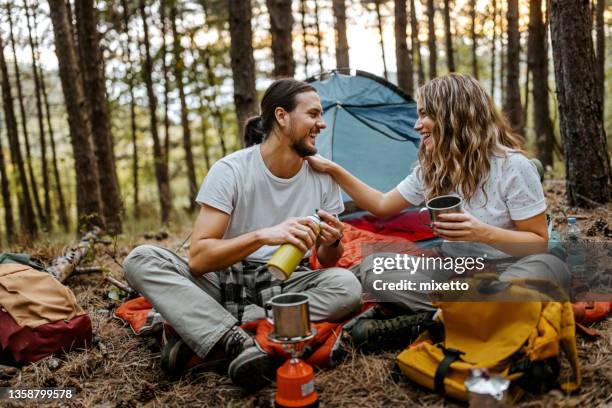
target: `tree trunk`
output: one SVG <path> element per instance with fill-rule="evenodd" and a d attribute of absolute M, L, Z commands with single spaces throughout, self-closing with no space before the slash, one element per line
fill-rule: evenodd
<path fill-rule="evenodd" d="M 492 6 L 493 26 L 492 31 L 491 54 L 491 88 L 490 92 L 492 97 L 494 101 L 495 99 L 496 73 L 496 59 L 497 25 L 497 5 L 496 0 L 492 0 Z"/>
<path fill-rule="evenodd" d="M 167 53 L 166 36 L 167 31 L 166 24 L 166 17 L 165 13 L 166 7 L 166 0 L 160 0 L 159 10 L 161 23 L 161 46 L 160 53 L 162 69 L 162 73 L 164 81 L 163 104 L 163 112 L 164 136 L 163 140 L 165 163 L 167 168 L 169 164 L 170 136 L 170 122 L 168 114 L 169 102 L 170 83 L 168 73 L 168 66 L 166 60 Z"/>
<path fill-rule="evenodd" d="M 4 54 L 4 45 L 0 35 L 0 63 L 1 83 L 4 113 L 8 138 L 9 142 L 12 164 L 17 168 L 19 181 L 18 191 L 22 192 L 17 196 L 21 207 L 20 220 L 24 233 L 33 239 L 37 234 L 37 224 L 29 189 L 29 185 L 20 147 L 15 114 L 14 110 L 12 93 L 8 76 L 8 70 Z"/>
<path fill-rule="evenodd" d="M 288 77 L 293 77 L 295 73 L 295 63 L 293 55 L 292 42 L 292 34 L 293 18 L 291 0 L 266 0 L 270 21 L 270 28 L 272 40 L 272 50 L 274 65 L 273 75 L 277 78 Z M 250 0 L 246 6 L 250 9 Z M 230 0 L 230 4 L 234 1 L 235 0 Z"/>
<path fill-rule="evenodd" d="M 597 0 L 595 22 L 596 20 L 596 76 L 597 84 L 600 95 L 602 106 L 602 111 L 604 111 L 605 97 L 605 25 L 604 18 L 605 0 Z"/>
<path fill-rule="evenodd" d="M 476 0 L 470 0 L 470 13 L 471 23 L 470 28 L 472 44 L 472 73 L 475 79 L 479 78 L 478 64 L 477 53 L 477 46 L 476 23 Z"/>
<path fill-rule="evenodd" d="M 199 99 L 200 125 L 200 132 L 202 137 L 203 153 L 205 161 L 206 169 L 206 174 L 210 170 L 211 162 L 208 142 L 207 137 L 208 125 L 207 127 L 206 111 L 203 98 L 200 91 L 198 95 Z"/>
<path fill-rule="evenodd" d="M 308 77 L 308 68 L 309 62 L 308 50 L 309 46 L 308 35 L 308 26 L 306 22 L 307 12 L 307 3 L 306 5 L 307 0 L 300 0 L 301 28 L 302 26 L 302 44 L 304 52 L 304 69 L 305 77 Z"/>
<path fill-rule="evenodd" d="M 245 146 L 245 142 L 242 137 L 242 130 L 245 122 L 251 115 L 256 115 L 259 110 L 257 103 L 257 98 L 255 84 L 255 70 L 253 54 L 251 20 L 252 16 L 251 1 L 239 0 L 229 0 L 229 21 L 231 41 L 230 52 L 232 73 L 234 84 L 234 100 L 236 111 L 242 146 Z"/>
<path fill-rule="evenodd" d="M 9 188 L 9 180 L 4 157 L 4 151 L 1 136 L 0 138 L 0 184 L 3 204 L 4 216 L 4 226 L 7 239 L 9 243 L 13 242 L 15 238 L 15 226 L 11 198 Z"/>
<path fill-rule="evenodd" d="M 77 31 L 79 42 L 79 47 L 84 58 L 82 64 L 84 68 L 82 75 L 85 93 L 90 111 L 90 117 L 94 149 L 97 161 L 100 189 L 101 194 L 104 198 L 103 212 L 107 229 L 110 233 L 117 234 L 122 231 L 122 225 L 121 216 L 123 208 L 115 165 L 115 161 L 106 96 L 104 72 L 102 70 L 102 54 L 97 26 L 98 19 L 93 0 L 80 0 L 75 3 L 75 12 L 77 20 Z"/>
<path fill-rule="evenodd" d="M 197 97 L 198 101 L 198 113 L 200 120 L 200 131 L 202 140 L 203 152 L 206 169 L 205 175 L 207 173 L 211 166 L 210 150 L 207 136 L 208 128 L 207 118 L 211 115 L 205 102 L 205 98 L 203 94 L 203 86 L 198 82 L 193 91 Z M 202 75 L 197 71 L 197 63 L 199 59 L 196 55 L 193 46 L 190 49 L 191 58 L 193 62 L 190 67 L 190 73 L 193 78 L 198 78 Z M 193 34 L 190 34 L 191 44 L 193 44 Z"/>
<path fill-rule="evenodd" d="M 504 21 L 502 9 L 503 5 L 503 0 L 502 1 L 502 5 L 500 5 L 499 18 L 500 16 L 500 73 L 499 77 L 500 87 L 500 99 L 504 104 L 506 94 L 505 90 L 506 84 L 505 71 L 506 63 L 505 59 L 504 26 Z"/>
<path fill-rule="evenodd" d="M 383 65 L 383 70 L 384 78 L 388 80 L 388 71 L 386 61 L 385 48 L 384 44 L 383 27 L 382 17 L 380 7 L 380 0 L 375 0 L 375 7 L 377 18 L 377 22 L 379 34 L 380 41 L 381 53 Z"/>
<path fill-rule="evenodd" d="M 333 12 L 335 19 L 336 49 L 336 58 L 337 68 L 350 68 L 349 49 L 346 28 L 346 7 L 345 0 L 332 0 L 333 8 Z"/>
<path fill-rule="evenodd" d="M 38 73 L 38 59 L 37 52 L 38 46 L 32 34 L 32 27 L 30 19 L 30 11 L 26 0 L 24 0 L 24 9 L 25 9 L 29 43 L 31 51 L 33 76 L 35 91 L 40 146 L 41 152 L 41 165 L 43 182 L 44 198 L 44 217 L 47 222 L 46 227 L 49 231 L 52 227 L 52 215 L 50 194 L 49 177 L 47 158 L 46 137 L 44 127 L 43 111 L 42 104 L 40 80 Z"/>
<path fill-rule="evenodd" d="M 190 211 L 195 211 L 196 207 L 195 199 L 198 193 L 194 161 L 192 150 L 191 133 L 189 125 L 188 110 L 184 88 L 183 79 L 183 71 L 184 65 L 183 52 L 180 41 L 180 37 L 178 32 L 176 23 L 177 15 L 176 5 L 173 4 L 170 11 L 170 17 L 173 40 L 174 74 L 176 83 L 179 93 L 179 97 L 181 109 L 181 122 L 183 133 L 183 145 L 185 152 L 185 158 L 187 169 L 188 186 L 190 194 Z"/>
<path fill-rule="evenodd" d="M 424 84 L 425 80 L 425 76 L 421 52 L 420 47 L 420 41 L 418 35 L 419 31 L 418 22 L 416 17 L 415 6 L 415 0 L 410 0 L 410 9 L 411 31 L 411 48 L 413 55 L 416 52 L 418 83 L 419 86 Z"/>
<path fill-rule="evenodd" d="M 523 125 L 519 78 L 520 66 L 519 67 L 520 44 L 519 19 L 518 0 L 508 0 L 507 23 L 508 23 L 507 32 L 508 37 L 507 54 L 506 100 L 505 98 L 504 110 L 514 131 L 519 134 L 523 134 L 522 124 Z"/>
<path fill-rule="evenodd" d="M 524 129 L 527 125 L 529 105 L 530 87 L 529 88 L 530 77 L 531 71 L 528 63 L 525 70 L 525 75 L 524 90 L 523 94 L 525 95 L 522 113 L 521 118 L 522 116 L 522 123 L 521 128 Z"/>
<path fill-rule="evenodd" d="M 437 77 L 437 50 L 435 34 L 435 15 L 434 0 L 427 0 L 428 29 L 428 33 L 429 59 L 429 71 L 430 79 Z"/>
<path fill-rule="evenodd" d="M 413 78 L 413 70 L 411 54 L 407 45 L 407 25 L 406 0 L 395 0 L 395 9 L 394 7 L 395 17 L 394 25 L 395 31 L 395 48 L 398 82 L 398 86 L 410 95 L 414 95 Z"/>
<path fill-rule="evenodd" d="M 208 99 L 212 115 L 215 119 L 217 127 L 217 133 L 219 138 L 219 142 L 222 152 L 222 156 L 227 155 L 227 150 L 224 138 L 225 131 L 222 113 L 217 103 L 217 99 L 219 92 L 219 88 L 215 74 L 210 61 L 210 55 L 206 53 L 203 60 L 209 85 L 213 92 L 209 95 Z"/>
<path fill-rule="evenodd" d="M 158 188 L 160 207 L 161 222 L 164 226 L 168 224 L 170 213 L 172 206 L 167 163 L 165 157 L 164 150 L 161 144 L 158 132 L 156 111 L 157 109 L 157 101 L 153 87 L 152 73 L 153 67 L 150 48 L 147 17 L 145 10 L 145 0 L 140 0 L 139 6 L 143 27 L 143 40 L 145 52 L 145 59 L 142 64 L 143 79 L 146 85 L 150 117 L 150 129 L 153 140 L 154 159 L 153 157 L 156 180 Z"/>
<path fill-rule="evenodd" d="M 322 35 L 320 30 L 319 15 L 319 5 L 316 1 L 314 2 L 315 10 L 314 8 L 315 18 L 316 38 L 319 63 L 321 73 L 324 72 L 323 53 L 323 48 Z"/>
<path fill-rule="evenodd" d="M 62 226 L 65 232 L 68 232 L 70 228 L 70 224 L 67 212 L 64 195 L 62 189 L 55 144 L 53 129 L 51 123 L 50 105 L 48 99 L 44 74 L 40 65 L 39 64 L 38 69 L 42 94 L 45 107 L 45 115 L 47 126 L 49 133 L 49 139 L 51 148 L 53 173 L 55 183 L 56 197 L 59 203 L 58 210 L 58 215 Z M 36 32 L 36 19 L 34 19 L 35 27 Z"/>
<path fill-rule="evenodd" d="M 134 68 L 131 55 L 130 44 L 129 19 L 130 13 L 128 7 L 127 0 L 122 0 L 123 16 L 124 29 L 126 34 L 125 53 L 128 66 L 128 71 L 126 74 L 126 79 L 128 86 L 128 91 L 130 98 L 130 129 L 132 145 L 132 177 L 134 198 L 133 203 L 133 214 L 136 219 L 140 219 L 139 190 L 138 151 L 137 140 L 136 115 L 134 89 Z"/>
<path fill-rule="evenodd" d="M 72 37 L 72 41 L 76 48 L 75 50 L 75 54 L 80 62 L 82 56 L 78 54 L 79 50 L 76 46 L 78 43 L 78 37 L 75 19 L 74 20 L 74 15 L 72 9 L 72 4 L 70 0 L 65 0 L 66 4 L 67 16 L 70 27 Z"/>
<path fill-rule="evenodd" d="M 454 59 L 453 41 L 452 36 L 451 30 L 450 7 L 450 0 L 444 0 L 444 10 L 445 32 L 446 49 L 447 57 L 447 63 L 449 72 L 454 72 L 456 71 Z"/>
<path fill-rule="evenodd" d="M 50 229 L 48 220 L 43 210 L 39 196 L 38 184 L 33 170 L 32 161 L 31 150 L 27 125 L 28 116 L 25 110 L 24 98 L 20 72 L 17 56 L 16 47 L 16 43 L 14 38 L 11 5 L 7 2 L 7 14 L 9 25 L 9 36 L 11 44 L 15 77 L 15 81 L 17 92 L 18 102 L 21 120 L 21 126 L 25 144 L 26 156 L 26 165 L 28 170 L 31 192 L 38 216 L 44 229 L 48 231 Z"/>
<path fill-rule="evenodd" d="M 591 35 L 591 20 L 588 3 L 569 0 L 550 0 L 550 20 L 554 67 L 560 117 L 560 129 L 564 146 L 566 169 L 568 200 L 570 205 L 587 206 L 596 203 L 608 203 L 612 198 L 612 179 L 608 149 L 603 123 L 603 114 L 601 100 L 596 80 L 594 54 Z"/>
<path fill-rule="evenodd" d="M 71 26 L 68 19 L 67 7 L 65 0 L 48 0 L 55 39 L 55 47 L 59 66 L 59 70 L 67 113 L 75 163 L 78 227 L 82 229 L 90 230 L 94 226 L 104 227 L 103 207 L 100 190 L 98 170 L 92 144 L 91 128 L 82 110 L 86 103 L 79 72 Z"/>

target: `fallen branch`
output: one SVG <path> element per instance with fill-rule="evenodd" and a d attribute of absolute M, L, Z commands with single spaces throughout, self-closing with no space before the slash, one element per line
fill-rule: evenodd
<path fill-rule="evenodd" d="M 129 285 L 109 276 L 104 277 L 107 281 L 130 295 L 136 293 Z"/>
<path fill-rule="evenodd" d="M 76 267 L 74 273 L 82 274 L 91 273 L 101 273 L 103 272 L 103 268 L 99 266 L 92 266 L 90 267 Z"/>
<path fill-rule="evenodd" d="M 20 370 L 18 368 L 11 366 L 4 365 L 0 365 L 0 379 L 7 379 L 11 378 L 15 376 L 19 373 Z"/>
<path fill-rule="evenodd" d="M 75 270 L 82 260 L 94 247 L 96 243 L 101 241 L 99 237 L 101 230 L 96 227 L 95 229 L 85 234 L 81 239 L 77 246 L 69 249 L 61 256 L 53 260 L 51 266 L 47 270 L 49 273 L 61 282 L 64 282 Z"/>
<path fill-rule="evenodd" d="M 585 215 L 581 215 L 575 214 L 577 215 L 571 214 L 569 214 L 568 217 L 572 217 L 576 219 L 577 220 L 584 220 L 589 218 L 589 217 Z"/>
<path fill-rule="evenodd" d="M 585 196 L 578 193 L 574 192 L 574 195 L 579 198 L 583 200 L 596 207 L 599 207 L 603 205 L 603 203 L 598 202 L 591 199 Z"/>

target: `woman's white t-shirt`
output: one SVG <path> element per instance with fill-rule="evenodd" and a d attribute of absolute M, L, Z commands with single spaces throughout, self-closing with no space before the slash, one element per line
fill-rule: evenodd
<path fill-rule="evenodd" d="M 515 151 L 508 151 L 505 155 L 496 153 L 491 155 L 491 167 L 489 175 L 483 186 L 487 194 L 486 201 L 483 189 L 478 188 L 469 202 L 464 201 L 463 207 L 465 211 L 487 224 L 510 230 L 516 230 L 513 220 L 522 220 L 530 218 L 545 211 L 547 207 L 543 190 L 535 164 L 522 154 Z M 400 194 L 409 202 L 414 205 L 422 205 L 425 201 L 425 189 L 419 164 L 396 188 Z M 487 245 L 470 243 L 468 254 L 461 250 L 462 255 L 479 256 L 486 254 L 490 257 L 495 258 L 507 257 L 508 255 Z M 450 245 L 443 245 L 443 251 L 455 253 L 460 246 L 457 242 Z M 450 193 L 464 198 L 460 191 L 454 191 Z"/>

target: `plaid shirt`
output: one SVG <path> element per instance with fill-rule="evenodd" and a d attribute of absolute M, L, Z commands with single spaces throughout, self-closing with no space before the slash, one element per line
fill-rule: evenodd
<path fill-rule="evenodd" d="M 275 279 L 274 280 L 265 263 L 243 260 L 219 272 L 221 295 L 221 303 L 241 324 L 245 306 L 252 304 L 256 304 L 263 307 L 273 297 L 283 292 L 283 281 Z M 296 271 L 306 271 L 311 269 L 307 267 L 307 258 L 296 269 Z"/>

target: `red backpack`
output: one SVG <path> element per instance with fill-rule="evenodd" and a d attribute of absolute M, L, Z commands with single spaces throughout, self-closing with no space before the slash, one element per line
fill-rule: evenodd
<path fill-rule="evenodd" d="M 19 364 L 37 361 L 47 356 L 77 348 L 84 348 L 92 343 L 92 326 L 90 318 L 77 303 L 73 292 L 47 273 L 21 263 L 0 263 L 0 359 Z"/>

